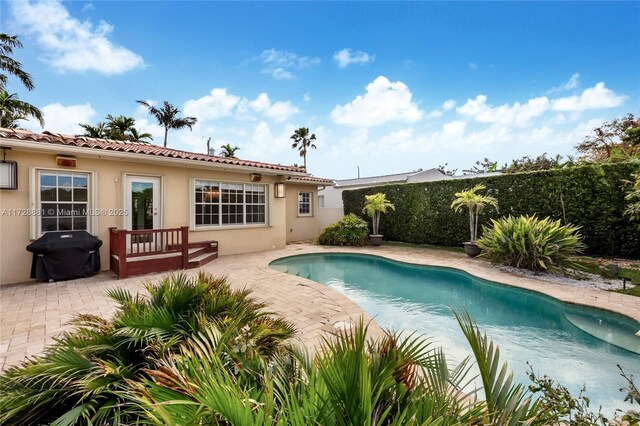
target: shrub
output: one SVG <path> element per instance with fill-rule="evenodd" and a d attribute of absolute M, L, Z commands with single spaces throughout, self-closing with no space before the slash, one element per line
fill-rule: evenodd
<path fill-rule="evenodd" d="M 327 227 L 323 230 L 318 238 L 318 242 L 322 245 L 355 246 L 363 246 L 367 244 L 369 232 L 367 222 L 355 214 L 350 214 L 345 216 L 339 221 Z"/>
<path fill-rule="evenodd" d="M 632 175 L 640 172 L 640 162 L 629 161 L 615 164 L 590 164 L 563 169 L 471 178 L 450 179 L 430 182 L 390 185 L 343 191 L 344 213 L 354 213 L 366 217 L 362 212 L 365 195 L 384 192 L 388 200 L 396 206 L 396 211 L 384 215 L 380 222 L 380 231 L 388 241 L 449 246 L 458 246 L 469 237 L 469 219 L 463 215 L 457 214 L 450 209 L 453 193 L 462 191 L 481 183 L 488 188 L 487 195 L 497 198 L 499 209 L 487 207 L 480 216 L 480 225 L 491 223 L 490 218 L 497 219 L 506 215 L 529 215 L 536 214 L 540 217 L 548 216 L 580 227 L 588 253 L 636 258 L 640 258 L 640 230 L 637 223 L 629 220 L 623 213 L 628 204 L 622 186 L 622 181 L 632 179 Z"/>
<path fill-rule="evenodd" d="M 155 285 L 150 284 L 145 287 L 150 296 L 132 295 L 124 289 L 112 289 L 108 294 L 119 306 L 112 320 L 88 314 L 78 315 L 72 322 L 74 329 L 66 333 L 41 356 L 36 357 L 6 371 L 0 379 L 0 425 L 38 424 L 111 424 L 138 424 L 143 413 L 137 405 L 128 403 L 132 387 L 149 377 L 149 372 L 157 369 L 162 358 L 168 354 L 174 353 L 193 336 L 204 332 L 215 326 L 224 335 L 230 346 L 239 345 L 243 351 L 224 351 L 231 365 L 242 365 L 249 369 L 270 361 L 284 349 L 284 341 L 293 336 L 294 330 L 291 324 L 264 311 L 265 305 L 251 299 L 249 290 L 232 290 L 226 279 L 203 274 L 190 280 L 181 274 L 166 279 Z"/>
<path fill-rule="evenodd" d="M 577 227 L 561 224 L 560 220 L 554 221 L 548 217 L 539 220 L 535 215 L 515 217 L 511 216 L 497 220 L 492 220 L 492 227 L 483 226 L 483 235 L 477 242 L 478 246 L 484 251 L 482 255 L 497 263 L 538 271 L 545 270 L 563 271 L 567 268 L 581 269 L 579 256 L 585 248 Z"/>

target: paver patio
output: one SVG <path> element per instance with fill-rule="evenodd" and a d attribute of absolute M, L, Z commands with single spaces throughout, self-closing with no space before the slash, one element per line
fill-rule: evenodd
<path fill-rule="evenodd" d="M 321 284 L 269 268 L 268 264 L 273 260 L 290 255 L 323 252 L 352 252 L 381 255 L 396 260 L 420 264 L 451 267 L 464 270 L 478 277 L 539 291 L 567 302 L 597 307 L 619 313 L 640 321 L 640 298 L 611 292 L 572 287 L 521 277 L 493 268 L 488 262 L 469 258 L 462 253 L 446 251 L 389 246 L 374 248 L 345 248 L 317 246 L 309 244 L 292 244 L 283 249 L 257 253 L 224 256 L 198 270 L 190 270 L 185 273 L 190 276 L 197 274 L 200 269 L 215 275 L 226 275 L 234 288 L 250 287 L 254 291 L 253 296 L 268 304 L 270 310 L 279 313 L 296 325 L 298 341 L 310 348 L 315 347 L 326 332 L 335 331 L 335 324 L 358 320 L 362 315 L 368 322 L 372 318 L 343 295 Z M 108 271 L 89 278 L 53 283 L 28 283 L 0 286 L 0 369 L 4 370 L 23 361 L 26 357 L 38 354 L 62 332 L 69 328 L 66 324 L 76 313 L 89 313 L 110 317 L 115 310 L 115 306 L 105 295 L 107 288 L 122 287 L 134 292 L 141 290 L 145 282 L 154 282 L 169 274 L 155 274 L 121 280 Z M 382 331 L 373 320 L 369 330 L 376 335 Z"/>

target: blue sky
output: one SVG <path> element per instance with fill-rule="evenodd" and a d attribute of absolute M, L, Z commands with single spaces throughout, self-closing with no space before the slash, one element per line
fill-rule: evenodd
<path fill-rule="evenodd" d="M 199 120 L 194 130 L 169 133 L 169 146 L 203 153 L 209 136 L 216 148 L 225 143 L 240 147 L 239 158 L 288 164 L 303 163 L 288 140 L 295 128 L 304 126 L 316 133 L 318 149 L 308 153 L 309 171 L 315 175 L 337 179 L 355 177 L 359 165 L 363 177 L 447 165 L 463 170 L 484 157 L 503 162 L 525 155 L 572 154 L 574 146 L 595 126 L 630 112 L 640 114 L 640 2 L 488 2 L 213 2 L 3 1 L 0 6 L 2 31 L 19 35 L 25 46 L 16 56 L 35 79 L 36 90 L 27 92 L 11 79 L 9 89 L 45 111 L 46 131 L 79 133 L 78 122 L 98 123 L 107 114 L 134 116 L 141 129 L 152 133 L 157 144 L 162 142 L 162 131 L 134 101 L 139 98 L 158 103 L 167 100 Z M 37 125 L 25 122 L 24 127 L 42 131 Z"/>

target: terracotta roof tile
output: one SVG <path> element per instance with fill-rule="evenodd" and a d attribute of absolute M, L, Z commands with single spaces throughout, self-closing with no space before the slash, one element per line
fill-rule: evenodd
<path fill-rule="evenodd" d="M 292 179 L 292 181 L 297 182 L 305 182 L 316 183 L 322 185 L 332 185 L 334 184 L 334 180 L 329 179 L 310 176 L 305 176 L 303 177 L 296 177 Z"/>
<path fill-rule="evenodd" d="M 13 139 L 86 148 L 99 150 L 124 152 L 171 158 L 175 158 L 219 164 L 224 164 L 287 172 L 304 173 L 304 168 L 267 163 L 243 160 L 235 158 L 228 158 L 190 152 L 137 142 L 121 141 L 51 133 L 52 132 L 35 133 L 30 131 L 2 128 L 0 126 L 0 139 Z"/>

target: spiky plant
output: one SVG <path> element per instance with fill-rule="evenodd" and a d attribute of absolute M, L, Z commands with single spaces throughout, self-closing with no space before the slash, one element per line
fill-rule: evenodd
<path fill-rule="evenodd" d="M 561 224 L 560 220 L 555 221 L 548 217 L 539 219 L 536 215 L 515 217 L 511 216 L 491 221 L 492 227 L 483 227 L 483 235 L 477 242 L 479 247 L 484 251 L 483 255 L 493 262 L 537 271 L 549 270 L 563 272 L 567 269 L 582 269 L 583 265 L 580 256 L 586 247 L 579 232 L 579 227 Z"/>

